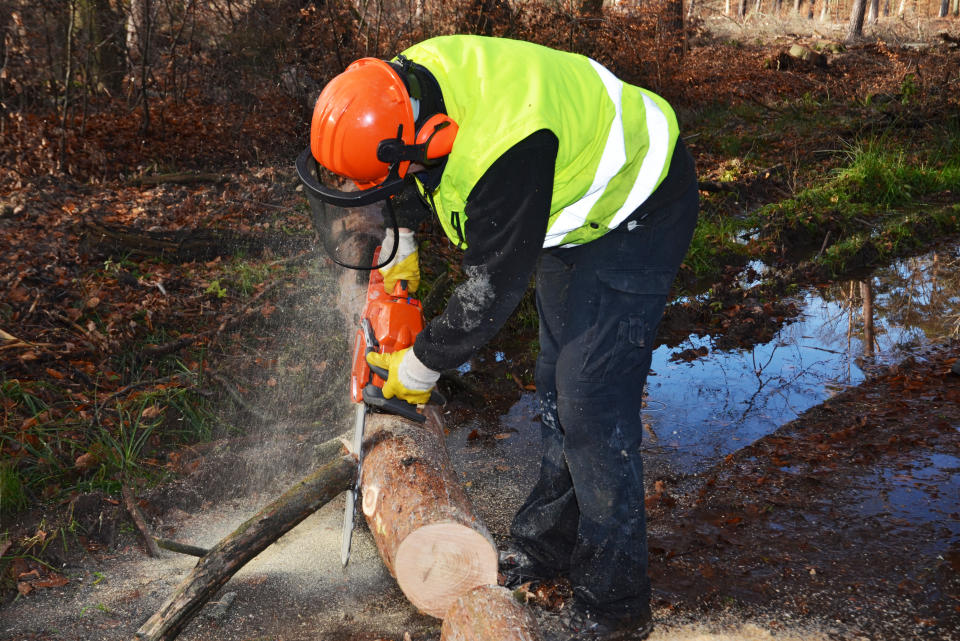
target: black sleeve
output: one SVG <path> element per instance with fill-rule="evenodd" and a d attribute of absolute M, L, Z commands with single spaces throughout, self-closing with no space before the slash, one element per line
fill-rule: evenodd
<path fill-rule="evenodd" d="M 417 338 L 414 349 L 417 358 L 427 367 L 439 371 L 459 366 L 498 332 L 523 297 L 535 269 L 546 232 L 552 198 L 554 170 L 559 140 L 549 130 L 540 130 L 512 147 L 491 165 L 474 187 L 467 200 L 465 236 L 468 246 L 461 262 L 467 279 L 456 287 L 443 313 L 434 318 Z"/>

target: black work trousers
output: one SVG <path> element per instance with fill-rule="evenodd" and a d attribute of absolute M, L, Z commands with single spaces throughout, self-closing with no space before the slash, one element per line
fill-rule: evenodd
<path fill-rule="evenodd" d="M 690 242 L 697 218 L 698 197 L 695 179 L 674 199 L 630 220 L 598 239 L 578 247 L 544 250 L 537 269 L 536 294 L 540 323 L 536 384 L 541 413 L 543 453 L 539 480 L 512 522 L 511 533 L 532 557 L 548 568 L 571 578 L 576 598 L 610 616 L 637 616 L 649 613 L 649 584 L 643 483 L 641 403 L 656 333 L 670 288 Z"/>

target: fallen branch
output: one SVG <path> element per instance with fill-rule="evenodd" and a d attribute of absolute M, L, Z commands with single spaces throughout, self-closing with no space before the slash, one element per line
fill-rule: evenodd
<path fill-rule="evenodd" d="M 177 553 L 197 557 L 204 557 L 209 553 L 209 549 L 183 543 L 169 539 L 159 538 L 154 538 L 155 544 L 160 548 Z"/>
<path fill-rule="evenodd" d="M 135 177 L 127 181 L 127 184 L 135 186 L 140 185 L 179 184 L 185 184 L 208 183 L 221 184 L 227 182 L 227 177 L 221 174 L 203 173 L 199 174 L 183 173 L 171 173 L 165 174 L 146 175 Z"/>
<path fill-rule="evenodd" d="M 210 260 L 219 257 L 229 257 L 241 251 L 250 256 L 259 256 L 267 249 L 280 254 L 296 253 L 310 248 L 314 240 L 305 235 L 294 236 L 281 232 L 242 232 L 227 228 L 208 228 L 165 230 L 146 230 L 105 224 L 94 218 L 82 221 L 82 245 L 91 253 L 101 256 L 114 256 L 159 257 L 167 261 L 179 263 Z"/>
<path fill-rule="evenodd" d="M 155 558 L 159 556 L 160 552 L 157 543 L 154 538 L 147 525 L 143 515 L 137 504 L 132 492 L 128 486 L 124 485 L 121 489 L 121 494 L 125 504 L 126 508 L 145 543 L 146 548 L 148 555 Z"/>
<path fill-rule="evenodd" d="M 308 516 L 353 485 L 356 479 L 357 466 L 355 456 L 344 455 L 330 461 L 305 478 L 240 526 L 211 549 L 199 562 L 164 605 L 140 627 L 136 634 L 136 639 L 153 641 L 174 639 L 212 596 L 241 568 L 280 537 L 298 524 Z"/>

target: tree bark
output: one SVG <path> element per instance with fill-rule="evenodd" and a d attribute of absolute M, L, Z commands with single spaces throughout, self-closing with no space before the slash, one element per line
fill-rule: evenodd
<path fill-rule="evenodd" d="M 879 15 L 879 0 L 870 0 L 868 14 L 866 20 L 867 24 L 873 25 L 877 22 Z"/>
<path fill-rule="evenodd" d="M 441 641 L 541 641 L 536 621 L 530 611 L 516 600 L 511 592 L 505 588 L 494 585 L 479 586 L 458 598 L 446 613 L 441 629 Z"/>
<path fill-rule="evenodd" d="M 156 613 L 142 625 L 136 633 L 136 639 L 154 641 L 174 639 L 203 606 L 237 571 L 285 533 L 332 499 L 351 487 L 356 477 L 356 458 L 351 455 L 343 455 L 330 461 L 302 480 L 222 540 L 203 557 L 174 593 Z"/>
<path fill-rule="evenodd" d="M 103 88 L 114 97 L 119 96 L 126 71 L 127 59 L 124 39 L 125 21 L 122 5 L 117 5 L 116 10 L 110 0 L 91 0 L 87 10 L 93 12 L 94 41 L 100 43 L 96 49 L 96 76 Z"/>
<path fill-rule="evenodd" d="M 863 25 L 865 16 L 866 0 L 853 0 L 851 15 L 846 38 L 846 43 L 853 43 L 863 36 Z"/>
<path fill-rule="evenodd" d="M 939 13 L 938 16 L 942 18 L 947 16 L 949 13 L 950 4 L 950 0 L 941 0 Z"/>
<path fill-rule="evenodd" d="M 603 0 L 581 0 L 580 5 L 580 12 L 582 15 L 599 16 L 602 12 L 603 4 Z"/>
<path fill-rule="evenodd" d="M 873 300 L 872 281 L 860 281 L 860 287 L 862 302 L 862 314 L 864 330 L 863 347 L 863 353 L 865 357 L 872 358 L 874 355 L 874 344 L 875 340 L 873 319 L 874 315 L 873 306 Z"/>
<path fill-rule="evenodd" d="M 364 458 L 361 482 L 363 512 L 384 562 L 411 603 L 425 613 L 440 619 L 457 598 L 477 586 L 496 583 L 498 561 L 496 547 L 489 533 L 477 517 L 452 468 L 443 441 L 442 420 L 435 408 L 427 406 L 427 424 L 419 425 L 395 416 L 376 414 L 367 417 L 365 448 L 370 448 Z"/>

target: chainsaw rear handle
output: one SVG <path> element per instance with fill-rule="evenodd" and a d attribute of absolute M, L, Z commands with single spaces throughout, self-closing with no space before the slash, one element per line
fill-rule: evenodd
<path fill-rule="evenodd" d="M 435 404 L 442 406 L 446 404 L 446 400 L 444 396 L 435 389 L 430 390 L 430 397 L 429 401 Z M 369 367 L 372 373 L 375 374 L 385 381 L 388 379 L 389 374 L 388 370 L 380 367 L 368 364 Z M 415 408 L 415 405 L 401 400 L 402 402 Z M 367 387 L 377 387 L 370 384 Z M 366 388 L 364 390 L 366 393 Z M 364 396 L 366 399 L 366 394 Z"/>

